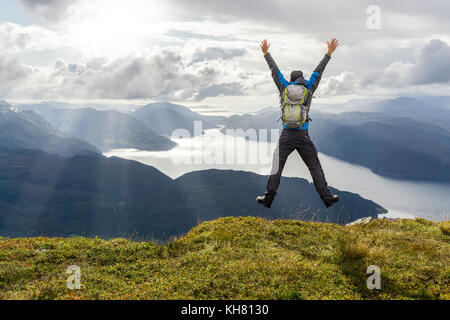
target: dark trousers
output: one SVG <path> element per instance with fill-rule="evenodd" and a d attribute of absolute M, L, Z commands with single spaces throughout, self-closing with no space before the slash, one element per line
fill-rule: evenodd
<path fill-rule="evenodd" d="M 311 174 L 316 189 L 320 196 L 323 197 L 330 194 L 318 156 L 317 150 L 316 149 L 308 134 L 308 130 L 293 130 L 283 129 L 283 130 L 279 138 L 279 142 L 274 154 L 271 174 L 268 181 L 266 191 L 275 196 L 279 186 L 282 173 L 285 163 L 289 155 L 295 150 L 297 151 L 308 168 Z"/>

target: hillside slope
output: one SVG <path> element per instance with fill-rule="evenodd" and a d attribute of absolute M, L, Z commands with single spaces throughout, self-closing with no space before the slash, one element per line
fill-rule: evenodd
<path fill-rule="evenodd" d="M 80 236 L 110 238 L 119 237 L 162 240 L 185 233 L 201 221 L 212 220 L 225 216 L 256 216 L 274 219 L 288 218 L 312 221 L 335 222 L 344 224 L 366 216 L 377 217 L 379 213 L 387 213 L 386 209 L 371 201 L 349 192 L 333 189 L 341 198 L 338 204 L 326 210 L 312 183 L 304 179 L 283 177 L 280 193 L 270 210 L 256 203 L 255 198 L 263 190 L 267 177 L 249 172 L 226 170 L 208 170 L 192 172 L 173 180 L 155 168 L 138 162 L 119 158 L 80 156 L 68 158 L 48 154 L 34 150 L 13 150 L 0 148 L 0 236 L 17 237 L 43 236 L 58 237 Z"/>
<path fill-rule="evenodd" d="M 425 134 L 416 128 L 407 128 L 392 124 L 373 121 L 359 125 L 345 126 L 339 127 L 328 135 L 317 139 L 317 148 L 328 155 L 367 167 L 375 173 L 389 177 L 403 179 L 450 181 L 450 135 L 440 140 L 434 135 Z"/>
<path fill-rule="evenodd" d="M 44 118 L 30 110 L 23 111 L 12 106 L 8 103 L 4 101 L 0 101 L 0 148 L 19 149 L 29 148 L 41 150 L 49 153 L 67 156 L 72 156 L 78 154 L 87 154 L 94 155 L 99 153 L 96 147 L 83 140 L 67 135 L 57 130 L 44 120 Z"/>
<path fill-rule="evenodd" d="M 35 104 L 33 105 L 24 105 L 18 106 L 23 110 L 32 110 L 41 115 L 55 127 L 60 130 L 85 140 L 93 144 L 103 151 L 107 151 L 111 149 L 126 148 L 133 148 L 150 151 L 155 151 L 168 150 L 174 147 L 176 144 L 168 138 L 160 135 L 155 132 L 141 121 L 131 115 L 113 110 L 101 111 L 91 108 L 69 109 L 58 109 L 46 104 Z"/>
<path fill-rule="evenodd" d="M 12 239 L 0 238 L 0 298 L 9 299 L 446 299 L 450 299 L 449 270 L 450 248 L 448 228 L 423 219 L 409 220 L 375 220 L 365 225 L 341 226 L 334 224 L 279 220 L 268 221 L 261 218 L 234 218 L 230 217 L 204 223 L 192 229 L 186 236 L 161 246 L 148 242 L 134 242 L 123 239 L 105 240 L 81 238 L 64 239 L 34 238 Z M 66 267 L 77 264 L 81 270 L 81 289 L 72 291 L 66 288 Z M 381 269 L 381 290 L 368 290 L 366 284 L 366 267 L 375 264 Z"/>
<path fill-rule="evenodd" d="M 356 107 L 358 110 L 364 112 L 379 112 L 388 115 L 399 117 L 405 117 L 415 119 L 419 119 L 424 121 L 442 126 L 444 128 L 448 128 L 448 124 L 450 120 L 450 111 L 443 108 L 436 107 L 429 105 L 429 101 L 420 101 L 416 99 L 408 97 L 400 97 L 393 99 L 383 100 Z"/>
<path fill-rule="evenodd" d="M 163 102 L 159 102 L 155 103 L 152 103 L 142 107 L 133 112 L 133 115 L 137 118 L 143 121 L 146 125 L 159 134 L 170 137 L 175 130 L 180 129 L 184 129 L 189 131 L 191 135 L 199 134 L 203 134 L 203 132 L 194 132 L 194 121 L 201 121 L 203 130 L 217 127 L 217 125 L 223 123 L 226 119 L 223 117 L 202 115 L 193 111 L 186 107 L 181 105 Z"/>

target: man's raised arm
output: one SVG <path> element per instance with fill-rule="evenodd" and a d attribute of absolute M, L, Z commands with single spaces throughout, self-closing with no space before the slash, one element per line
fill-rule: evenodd
<path fill-rule="evenodd" d="M 270 43 L 267 42 L 267 40 L 263 40 L 260 46 L 263 53 L 266 61 L 271 71 L 272 75 L 272 77 L 279 91 L 282 92 L 285 86 L 287 86 L 288 82 L 281 73 L 277 65 L 269 52 Z"/>
<path fill-rule="evenodd" d="M 317 88 L 318 85 L 320 81 L 325 68 L 330 59 L 332 54 L 336 49 L 339 44 L 338 39 L 334 38 L 330 41 L 332 42 L 327 42 L 328 48 L 328 50 L 324 57 L 319 64 L 315 69 L 311 76 L 309 81 L 307 81 L 307 85 L 308 89 L 311 89 L 313 93 Z"/>

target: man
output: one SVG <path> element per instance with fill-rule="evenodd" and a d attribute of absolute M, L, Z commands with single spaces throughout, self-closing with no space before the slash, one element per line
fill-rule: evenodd
<path fill-rule="evenodd" d="M 331 195 L 318 157 L 316 148 L 310 138 L 308 132 L 309 120 L 308 113 L 312 97 L 321 79 L 321 77 L 327 64 L 338 45 L 338 41 L 334 38 L 328 43 L 328 51 L 322 60 L 312 74 L 309 80 L 304 79 L 302 71 L 296 70 L 292 71 L 289 82 L 285 79 L 268 51 L 270 44 L 265 39 L 260 46 L 266 61 L 272 73 L 272 77 L 280 93 L 280 97 L 282 110 L 283 130 L 280 136 L 278 146 L 275 151 L 273 163 L 273 168 L 267 184 L 265 195 L 257 197 L 256 201 L 269 209 L 273 201 L 280 183 L 280 180 L 285 163 L 289 155 L 295 150 L 299 153 L 311 173 L 314 183 L 316 189 L 327 208 L 331 206 L 339 200 L 338 195 Z M 300 100 L 290 99 L 296 94 L 300 94 Z"/>

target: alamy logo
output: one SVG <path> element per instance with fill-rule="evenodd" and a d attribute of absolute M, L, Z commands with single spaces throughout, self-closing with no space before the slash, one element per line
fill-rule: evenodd
<path fill-rule="evenodd" d="M 367 268 L 366 273 L 368 274 L 372 274 L 368 277 L 367 282 L 367 288 L 371 290 L 376 289 L 381 289 L 381 272 L 379 267 L 374 265 L 372 265 Z"/>
<path fill-rule="evenodd" d="M 369 16 L 366 21 L 367 28 L 370 30 L 377 30 L 381 29 L 381 10 L 379 6 L 375 5 L 371 5 L 366 9 L 366 13 L 370 15 Z"/>
<path fill-rule="evenodd" d="M 202 121 L 194 121 L 193 133 L 186 129 L 177 129 L 172 132 L 171 139 L 180 143 L 185 151 L 184 153 L 175 152 L 171 153 L 171 159 L 173 164 L 178 165 L 188 164 L 223 165 L 230 165 L 235 164 L 244 165 L 260 165 L 261 173 L 267 174 L 265 169 L 270 168 L 270 164 L 273 163 L 271 172 L 277 172 L 279 163 L 278 158 L 278 151 L 274 153 L 277 147 L 276 141 L 280 135 L 280 129 L 256 129 L 250 128 L 246 130 L 240 129 L 226 129 L 225 134 L 218 136 L 206 137 L 203 139 L 209 139 L 207 144 L 198 144 L 184 145 L 183 141 L 185 141 L 193 137 L 201 137 L 203 134 L 203 125 Z M 276 157 L 273 162 L 273 157 Z"/>
<path fill-rule="evenodd" d="M 67 288 L 71 290 L 77 289 L 81 289 L 81 276 L 80 267 L 75 265 L 72 265 L 67 268 L 66 273 L 70 274 L 66 281 Z"/>

